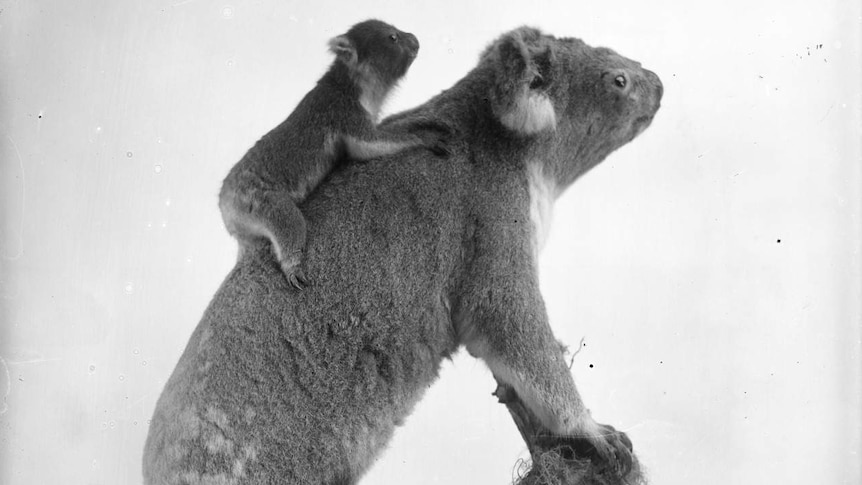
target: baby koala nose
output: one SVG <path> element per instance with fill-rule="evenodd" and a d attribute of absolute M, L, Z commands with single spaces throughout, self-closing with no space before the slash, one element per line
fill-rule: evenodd
<path fill-rule="evenodd" d="M 414 53 L 414 54 L 418 53 L 420 46 L 419 42 L 417 38 L 414 34 L 405 32 L 403 36 L 408 46 Z"/>

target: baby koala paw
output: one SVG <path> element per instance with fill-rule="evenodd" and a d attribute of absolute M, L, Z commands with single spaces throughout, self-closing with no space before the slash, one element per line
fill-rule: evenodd
<path fill-rule="evenodd" d="M 448 157 L 452 154 L 450 147 L 451 136 L 447 133 L 441 133 L 434 131 L 436 132 L 428 132 L 418 135 L 421 145 L 435 155 L 442 157 Z"/>
<path fill-rule="evenodd" d="M 442 157 L 447 157 L 451 155 L 451 151 L 446 141 L 447 140 L 439 139 L 429 144 L 429 149 L 434 155 Z"/>
<path fill-rule="evenodd" d="M 300 257 L 295 257 L 282 260 L 280 263 L 281 268 L 289 284 L 298 290 L 302 290 L 309 286 L 309 283 L 307 278 L 300 267 Z"/>
<path fill-rule="evenodd" d="M 300 269 L 296 269 L 291 273 L 286 273 L 287 280 L 292 286 L 299 290 L 302 290 L 309 286 L 308 280 Z"/>

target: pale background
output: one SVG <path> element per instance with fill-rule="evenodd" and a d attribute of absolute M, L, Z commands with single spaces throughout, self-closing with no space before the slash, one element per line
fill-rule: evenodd
<path fill-rule="evenodd" d="M 860 7 L 857 1 L 683 1 L 435 1 L 420 5 L 403 2 L 167 1 L 73 1 L 0 0 L 0 236 L 0 484 L 139 484 L 142 447 L 156 398 L 211 296 L 234 262 L 235 244 L 222 227 L 215 199 L 221 179 L 254 140 L 284 118 L 330 62 L 325 42 L 359 20 L 378 16 L 418 35 L 423 47 L 388 112 L 414 106 L 455 82 L 472 67 L 484 46 L 503 31 L 525 23 L 613 48 L 660 74 L 666 88 L 663 106 L 650 129 L 582 179 L 558 202 L 551 238 L 542 260 L 542 285 L 557 336 L 575 348 L 585 339 L 572 371 L 595 417 L 629 432 L 654 484 L 860 484 L 860 251 L 862 164 L 860 117 Z M 508 484 L 525 449 L 504 407 L 490 396 L 494 383 L 482 364 L 462 354 L 450 364 L 367 477 L 365 484 Z"/>

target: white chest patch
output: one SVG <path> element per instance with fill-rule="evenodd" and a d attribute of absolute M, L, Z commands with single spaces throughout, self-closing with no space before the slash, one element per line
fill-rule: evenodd
<path fill-rule="evenodd" d="M 379 76 L 365 65 L 361 65 L 358 69 L 358 83 L 360 90 L 360 97 L 359 101 L 361 105 L 368 113 L 372 123 L 376 125 L 379 120 L 379 116 L 382 105 L 391 87 L 384 86 L 379 80 Z"/>
<path fill-rule="evenodd" d="M 533 244 L 537 254 L 544 248 L 550 229 L 552 217 L 553 205 L 556 198 L 556 188 L 555 181 L 544 174 L 540 163 L 534 162 L 529 165 L 528 173 L 530 206 L 530 216 L 533 228 Z"/>
<path fill-rule="evenodd" d="M 363 93 L 360 97 L 360 103 L 363 108 L 367 111 L 372 124 L 377 124 L 379 120 L 379 108 L 380 103 L 369 94 Z"/>

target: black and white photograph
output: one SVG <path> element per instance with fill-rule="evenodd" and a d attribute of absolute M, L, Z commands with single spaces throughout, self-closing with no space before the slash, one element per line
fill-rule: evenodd
<path fill-rule="evenodd" d="M 0 0 L 0 485 L 378 485 L 401 484 L 591 485 L 862 484 L 862 3 L 847 0 L 691 2 L 486 1 L 64 0 Z"/>

